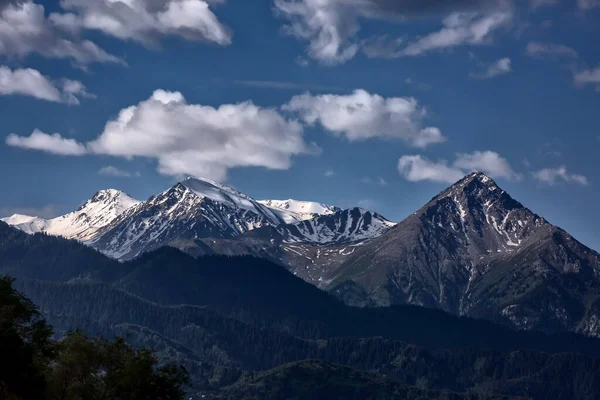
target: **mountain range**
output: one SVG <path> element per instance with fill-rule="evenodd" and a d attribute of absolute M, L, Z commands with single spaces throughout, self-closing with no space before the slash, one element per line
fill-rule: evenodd
<path fill-rule="evenodd" d="M 365 306 L 385 306 L 408 304 L 440 309 L 453 314 L 482 318 L 521 329 L 554 332 L 572 331 L 600 337 L 600 255 L 516 201 L 490 178 L 482 173 L 472 173 L 440 193 L 418 211 L 396 224 L 373 212 L 358 208 L 343 210 L 336 207 L 313 202 L 265 200 L 258 201 L 226 185 L 207 179 L 189 178 L 141 203 L 116 190 L 102 190 L 75 212 L 47 221 L 35 217 L 13 216 L 3 220 L 26 233 L 42 232 L 77 240 L 113 258 L 128 260 L 167 245 L 180 249 L 196 257 L 219 254 L 265 258 L 284 267 L 298 277 L 332 294 L 350 305 Z"/>

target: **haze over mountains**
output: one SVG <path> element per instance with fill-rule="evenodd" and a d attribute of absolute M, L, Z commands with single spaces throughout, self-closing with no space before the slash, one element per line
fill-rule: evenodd
<path fill-rule="evenodd" d="M 176 247 L 196 257 L 217 254 L 254 256 L 267 259 L 281 265 L 297 276 L 329 292 L 351 305 L 366 306 L 382 306 L 409 304 L 441 309 L 450 313 L 487 319 L 519 328 L 549 331 L 572 331 L 600 337 L 600 256 L 513 199 L 490 178 L 482 173 L 472 173 L 436 196 L 422 208 L 397 225 L 379 214 L 358 208 L 343 210 L 333 206 L 292 200 L 280 201 L 270 200 L 258 201 L 226 185 L 206 179 L 189 178 L 146 201 L 139 202 L 120 192 L 112 190 L 101 191 L 75 212 L 47 221 L 25 216 L 14 216 L 3 220 L 26 233 L 42 232 L 79 240 L 111 257 L 126 260 L 167 245 Z"/>

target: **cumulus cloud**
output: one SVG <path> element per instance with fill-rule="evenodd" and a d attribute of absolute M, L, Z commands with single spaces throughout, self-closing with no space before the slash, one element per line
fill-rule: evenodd
<path fill-rule="evenodd" d="M 89 93 L 84 85 L 80 81 L 65 79 L 63 79 L 61 84 L 62 88 L 63 96 L 63 101 L 68 104 L 75 105 L 79 105 L 80 103 L 79 97 L 80 98 L 96 99 L 96 95 Z"/>
<path fill-rule="evenodd" d="M 532 173 L 532 176 L 539 181 L 550 185 L 554 185 L 560 181 L 568 183 L 574 183 L 582 185 L 588 185 L 588 180 L 585 176 L 577 174 L 569 174 L 566 167 L 564 165 L 554 169 L 552 168 L 546 168 Z"/>
<path fill-rule="evenodd" d="M 186 40 L 210 42 L 220 45 L 227 45 L 231 43 L 232 31 L 219 21 L 212 8 L 226 0 L 126 0 L 121 1 L 109 0 L 63 0 L 59 3 L 62 9 L 47 16 L 43 5 L 35 3 L 31 0 L 3 2 L 0 8 L 0 54 L 18 58 L 35 53 L 51 58 L 73 59 L 80 67 L 93 63 L 114 63 L 125 64 L 123 60 L 108 53 L 89 40 L 81 39 L 83 30 L 95 30 L 122 40 L 132 40 L 148 46 L 153 46 L 159 43 L 161 38 L 167 36 L 177 36 Z"/>
<path fill-rule="evenodd" d="M 354 39 L 360 28 L 358 18 L 362 12 L 361 8 L 365 6 L 359 2 L 344 2 L 337 0 L 304 0 L 300 1 L 280 0 L 275 0 L 275 6 L 278 14 L 289 20 L 289 24 L 285 26 L 284 31 L 298 39 L 309 42 L 308 49 L 308 56 L 325 64 L 333 65 L 342 63 L 354 57 L 360 48 Z"/>
<path fill-rule="evenodd" d="M 492 151 L 476 151 L 470 154 L 466 153 L 458 154 L 453 166 L 467 172 L 481 171 L 495 178 L 501 178 L 517 180 L 521 178 L 521 176 L 515 172 L 508 161 L 497 153 Z"/>
<path fill-rule="evenodd" d="M 101 168 L 98 172 L 99 175 L 117 177 L 130 178 L 134 176 L 140 176 L 140 172 L 133 173 L 123 170 L 113 166 L 106 166 Z"/>
<path fill-rule="evenodd" d="M 7 143 L 13 146 L 47 151 L 59 154 L 81 155 L 86 153 L 110 155 L 124 158 L 143 157 L 157 160 L 159 173 L 175 176 L 188 175 L 204 176 L 223 181 L 229 169 L 239 167 L 263 167 L 271 169 L 289 169 L 293 155 L 316 153 L 320 150 L 314 145 L 308 145 L 303 138 L 303 127 L 299 122 L 287 119 L 274 109 L 260 107 L 249 101 L 236 104 L 226 104 L 216 108 L 202 105 L 188 104 L 182 93 L 156 90 L 151 97 L 137 104 L 121 110 L 117 117 L 107 123 L 101 135 L 93 141 L 84 145 L 57 135 L 47 135 L 37 131 L 30 137 L 8 136 Z"/>
<path fill-rule="evenodd" d="M 593 69 L 584 70 L 574 73 L 574 80 L 575 84 L 580 85 L 596 84 L 600 84 L 600 66 Z"/>
<path fill-rule="evenodd" d="M 445 161 L 434 162 L 420 155 L 407 155 L 400 158 L 398 162 L 398 168 L 401 175 L 410 182 L 428 181 L 448 183 L 452 183 L 457 181 L 463 177 L 464 173 L 459 169 L 451 166 Z"/>
<path fill-rule="evenodd" d="M 33 69 L 18 69 L 12 70 L 5 66 L 0 66 L 0 95 L 19 95 L 30 96 L 39 99 L 54 102 L 60 102 L 75 105 L 81 104 L 78 97 L 96 97 L 87 92 L 85 87 L 81 82 L 67 79 L 63 79 L 58 82 L 53 82 L 38 71 Z"/>
<path fill-rule="evenodd" d="M 61 0 L 62 8 L 72 12 L 68 13 L 53 13 L 50 17 L 54 24 L 66 32 L 75 33 L 83 29 L 98 30 L 105 34 L 124 40 L 133 40 L 144 44 L 151 45 L 157 42 L 161 36 L 178 36 L 187 40 L 211 42 L 220 45 L 227 45 L 231 43 L 232 35 L 230 30 L 218 20 L 211 7 L 224 2 L 225 0 L 130 0 L 125 1 L 103 0 Z"/>
<path fill-rule="evenodd" d="M 422 127 L 423 120 L 426 115 L 426 110 L 418 105 L 416 99 L 399 97 L 387 98 L 361 90 L 356 90 L 350 95 L 336 95 L 330 94 L 314 96 L 308 93 L 293 97 L 290 102 L 283 106 L 283 110 L 299 115 L 304 122 L 310 125 L 320 124 L 324 129 L 336 135 L 344 136 L 351 141 L 359 141 L 377 137 L 406 140 L 415 147 L 425 147 L 431 144 L 440 143 L 446 140 L 439 129 L 434 127 Z"/>
<path fill-rule="evenodd" d="M 445 183 L 454 183 L 470 172 L 481 171 L 492 177 L 517 180 L 522 177 L 515 172 L 508 161 L 495 152 L 489 151 L 477 151 L 469 154 L 463 153 L 457 155 L 455 161 L 450 165 L 447 160 L 432 161 L 427 158 L 420 155 L 407 155 L 400 158 L 398 162 L 398 169 L 401 175 L 410 182 L 429 181 Z"/>
<path fill-rule="evenodd" d="M 507 26 L 512 21 L 512 13 L 509 11 L 499 11 L 484 14 L 473 12 L 453 13 L 444 19 L 443 23 L 444 27 L 440 31 L 429 34 L 409 44 L 402 50 L 400 54 L 406 56 L 417 56 L 431 51 L 449 49 L 460 46 L 467 45 L 481 45 L 490 43 L 492 39 L 492 35 L 500 28 Z"/>
<path fill-rule="evenodd" d="M 5 66 L 0 66 L 0 94 L 5 95 L 11 95 L 15 94 L 31 96 L 39 99 L 56 102 L 61 102 L 61 93 L 51 82 L 38 71 L 33 69 L 15 69 L 14 71 Z"/>
<path fill-rule="evenodd" d="M 324 176 L 329 178 L 335 176 L 335 171 L 331 170 L 326 170 L 324 174 Z"/>
<path fill-rule="evenodd" d="M 43 151 L 58 155 L 80 156 L 86 154 L 86 146 L 73 139 L 64 138 L 58 133 L 52 134 L 48 134 L 36 129 L 35 129 L 30 136 L 24 137 L 13 134 L 8 135 L 6 139 L 6 144 L 10 146 L 26 149 Z"/>
<path fill-rule="evenodd" d="M 101 136 L 88 145 L 92 152 L 127 157 L 140 156 L 158 159 L 160 173 L 171 175 L 189 174 L 224 179 L 229 168 L 251 166 L 275 169 L 286 169 L 290 167 L 292 156 L 312 151 L 303 140 L 303 127 L 299 122 L 287 120 L 274 109 L 261 108 L 250 102 L 222 105 L 218 108 L 200 105 L 188 104 L 181 93 L 157 90 L 149 99 L 121 111 L 116 120 L 108 122 Z"/>
<path fill-rule="evenodd" d="M 567 46 L 561 44 L 547 43 L 533 42 L 529 42 L 526 49 L 526 54 L 531 57 L 538 58 L 544 58 L 559 59 L 564 58 L 571 59 L 575 59 L 579 56 L 577 51 Z"/>
<path fill-rule="evenodd" d="M 512 64 L 510 58 L 503 58 L 488 66 L 486 70 L 483 74 L 471 74 L 470 76 L 474 78 L 481 79 L 489 79 L 510 73 L 512 70 Z"/>
<path fill-rule="evenodd" d="M 12 57 L 22 57 L 35 53 L 51 58 L 70 59 L 81 65 L 86 65 L 92 63 L 124 63 L 121 59 L 109 54 L 89 40 L 81 40 L 77 38 L 65 38 L 61 33 L 46 16 L 44 6 L 28 1 L 21 3 L 10 4 L 0 11 L 0 55 L 6 55 Z"/>
<path fill-rule="evenodd" d="M 277 14 L 288 21 L 284 31 L 302 41 L 308 42 L 308 56 L 330 66 L 345 62 L 354 57 L 361 47 L 361 41 L 358 37 L 361 19 L 403 21 L 412 16 L 466 11 L 475 12 L 492 12 L 492 10 L 505 9 L 510 2 L 505 0 L 459 0 L 455 1 L 433 0 L 275 0 L 275 9 Z M 379 47 L 366 45 L 367 54 L 373 56 L 388 56 L 392 48 L 387 48 L 388 52 L 381 52 L 383 42 L 378 42 Z M 464 42 L 476 42 L 478 38 L 473 38 L 478 32 L 462 33 Z M 473 25 L 473 30 L 485 29 L 484 23 Z"/>

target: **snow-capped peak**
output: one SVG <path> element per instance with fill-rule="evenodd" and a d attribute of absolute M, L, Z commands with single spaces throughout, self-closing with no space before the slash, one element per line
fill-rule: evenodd
<path fill-rule="evenodd" d="M 281 222 L 279 215 L 269 208 L 261 204 L 248 195 L 244 194 L 229 186 L 207 178 L 201 178 L 189 177 L 180 183 L 184 187 L 188 189 L 196 195 L 202 198 L 207 198 L 215 202 L 227 205 L 236 209 L 241 209 L 251 211 L 257 214 L 266 216 L 272 223 L 277 224 Z"/>
<path fill-rule="evenodd" d="M 228 203 L 244 205 L 248 206 L 248 202 L 254 201 L 251 197 L 240 192 L 231 187 L 215 181 L 205 178 L 201 178 L 187 177 L 181 184 L 199 196 L 208 198 L 217 202 L 224 203 Z"/>
<path fill-rule="evenodd" d="M 309 220 L 317 216 L 333 214 L 342 210 L 336 207 L 317 202 L 303 201 L 290 199 L 286 200 L 260 200 L 258 202 L 277 212 L 286 223 L 292 223 L 300 221 Z"/>
<path fill-rule="evenodd" d="M 496 197 L 506 194 L 503 190 L 501 190 L 493 179 L 481 172 L 474 172 L 469 174 L 454 184 L 443 191 L 431 200 L 442 199 L 448 197 L 452 198 L 465 196 L 466 195 L 470 197 L 477 197 L 484 203 L 489 196 Z"/>
<path fill-rule="evenodd" d="M 19 214 L 15 214 L 11 216 L 6 218 L 1 218 L 0 220 L 28 234 L 35 234 L 33 233 L 41 232 L 46 225 L 47 221 L 41 218 L 34 216 L 30 216 Z"/>
<path fill-rule="evenodd" d="M 211 196 L 219 196 L 214 200 L 223 201 L 221 195 L 225 193 L 231 196 L 252 200 L 250 196 L 240 192 L 232 187 L 208 178 L 189 177 L 180 183 L 199 195 L 211 198 Z"/>
<path fill-rule="evenodd" d="M 94 196 L 75 211 L 62 216 L 47 220 L 35 217 L 16 215 L 3 219 L 3 221 L 29 234 L 43 232 L 57 236 L 84 241 L 94 238 L 100 229 L 108 225 L 125 211 L 140 202 L 122 192 L 114 189 L 98 191 Z"/>
<path fill-rule="evenodd" d="M 37 219 L 40 219 L 36 216 L 30 216 L 19 214 L 14 214 L 12 216 L 0 219 L 2 221 L 10 225 L 17 225 L 22 224 L 29 223 Z"/>
<path fill-rule="evenodd" d="M 119 215 L 127 209 L 139 203 L 139 201 L 134 199 L 125 193 L 115 189 L 106 189 L 99 191 L 89 200 L 80 207 L 77 211 L 85 211 L 88 213 L 97 214 L 104 211 L 114 217 Z"/>

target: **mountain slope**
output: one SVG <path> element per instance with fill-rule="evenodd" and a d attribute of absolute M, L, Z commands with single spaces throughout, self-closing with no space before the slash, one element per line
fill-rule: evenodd
<path fill-rule="evenodd" d="M 73 240 L 41 234 L 29 235 L 0 221 L 0 274 L 7 274 L 13 277 L 63 282 L 73 280 L 99 281 L 117 279 L 123 271 L 120 263 L 106 257 L 100 253 Z"/>
<path fill-rule="evenodd" d="M 565 232 L 549 223 L 513 199 L 488 177 L 480 173 L 469 175 L 432 199 L 428 204 L 384 234 L 359 248 L 339 267 L 337 275 L 327 288 L 351 304 L 371 305 L 412 304 L 442 309 L 452 313 L 486 318 L 527 329 L 560 330 L 574 330 L 599 335 L 597 320 L 600 307 L 600 255 L 582 245 Z"/>
<path fill-rule="evenodd" d="M 281 225 L 276 228 L 282 236 L 281 241 L 288 243 L 307 243 L 321 245 L 359 242 L 379 236 L 396 224 L 389 221 L 380 215 L 360 208 L 354 208 L 346 210 L 340 210 L 332 214 L 317 216 L 313 218 L 292 224 Z"/>
<path fill-rule="evenodd" d="M 258 201 L 227 186 L 207 179 L 188 178 L 170 189 L 129 209 L 101 231 L 101 235 L 87 243 L 113 258 L 130 259 L 159 247 L 171 244 L 197 255 L 218 253 L 231 254 L 249 254 L 263 256 L 265 252 L 271 258 L 284 259 L 276 255 L 281 251 L 290 251 L 281 248 L 281 244 L 336 245 L 343 243 L 354 243 L 378 236 L 394 224 L 379 215 L 359 208 L 343 211 L 331 206 L 308 202 L 286 201 Z M 275 231 L 275 237 L 270 236 Z"/>
<path fill-rule="evenodd" d="M 288 364 L 263 372 L 244 377 L 234 384 L 208 396 L 209 399 L 253 400 L 274 399 L 319 399 L 360 400 L 368 398 L 382 400 L 404 399 L 419 400 L 509 400 L 505 396 L 489 394 L 462 394 L 436 390 L 430 390 L 402 384 L 398 381 L 378 374 L 364 372 L 318 360 L 307 360 Z M 520 398 L 510 397 L 515 400 Z"/>
<path fill-rule="evenodd" d="M 90 242 L 92 246 L 112 257 L 128 259 L 178 240 L 205 238 L 226 239 L 233 238 L 247 231 L 266 225 L 277 225 L 283 223 L 282 219 L 272 210 L 249 197 L 229 187 L 210 180 L 189 178 L 164 192 L 152 197 L 128 210 L 106 227 L 99 238 Z"/>
<path fill-rule="evenodd" d="M 59 217 L 47 220 L 41 218 L 18 215 L 1 219 L 5 222 L 29 234 L 41 232 L 56 236 L 85 241 L 95 238 L 101 230 L 128 209 L 140 203 L 121 191 L 109 189 L 97 192 L 94 196 L 75 211 Z"/>
<path fill-rule="evenodd" d="M 315 256 L 315 246 L 334 246 L 330 251 L 324 249 L 323 253 L 333 254 L 339 252 L 337 246 L 344 243 L 357 243 L 380 235 L 394 224 L 377 214 L 357 208 L 344 211 L 336 207 L 314 202 L 287 200 L 268 200 L 258 201 L 224 184 L 205 178 L 188 178 L 165 191 L 143 202 L 136 201 L 123 193 L 112 189 L 100 191 L 76 211 L 50 220 L 21 215 L 4 218 L 5 222 L 29 234 L 41 232 L 57 236 L 79 240 L 111 257 L 119 259 L 131 259 L 143 253 L 168 245 L 173 245 L 197 255 L 212 254 L 243 254 L 265 256 L 287 265 L 286 253 L 307 253 L 300 260 L 293 256 L 289 260 L 290 268 L 295 270 L 304 266 L 306 259 L 322 269 L 331 264 L 338 263 L 337 259 L 320 263 L 320 256 Z M 289 243 L 304 246 L 300 252 L 285 246 Z M 270 236 L 272 227 L 276 228 L 276 237 L 264 241 L 263 237 Z M 261 231 L 255 235 L 245 235 L 254 230 Z M 318 275 L 314 272 L 305 276 L 310 279 L 309 275 Z"/>
<path fill-rule="evenodd" d="M 345 306 L 321 291 L 266 261 L 247 257 L 213 257 L 194 259 L 175 250 L 166 248 L 125 263 L 118 263 L 76 242 L 43 235 L 30 236 L 2 224 L 17 243 L 24 239 L 37 249 L 33 259 L 23 251 L 13 252 L 30 277 L 54 278 L 52 283 L 19 278 L 16 285 L 35 301 L 59 332 L 80 327 L 90 334 L 125 335 L 131 343 L 156 346 L 162 360 L 182 362 L 189 368 L 199 390 L 230 384 L 243 371 L 255 371 L 309 358 L 321 360 L 392 377 L 401 383 L 434 390 L 471 391 L 530 396 L 536 399 L 593 400 L 600 391 L 600 380 L 597 375 L 600 346 L 596 340 L 574 335 L 550 336 L 532 332 L 519 332 L 487 322 L 454 317 L 440 311 L 407 306 L 378 309 L 362 309 Z M 91 283 L 70 279 L 95 262 L 74 256 L 74 250 L 106 259 L 109 265 L 122 270 L 119 276 L 104 279 L 105 283 Z M 28 263 L 44 264 L 43 247 L 54 249 L 49 258 L 63 254 L 62 262 L 51 265 L 48 271 L 27 268 Z M 12 242 L 5 238 L 0 248 Z M 427 346 L 422 349 L 406 342 Z M 579 354 L 565 354 L 568 350 Z"/>

